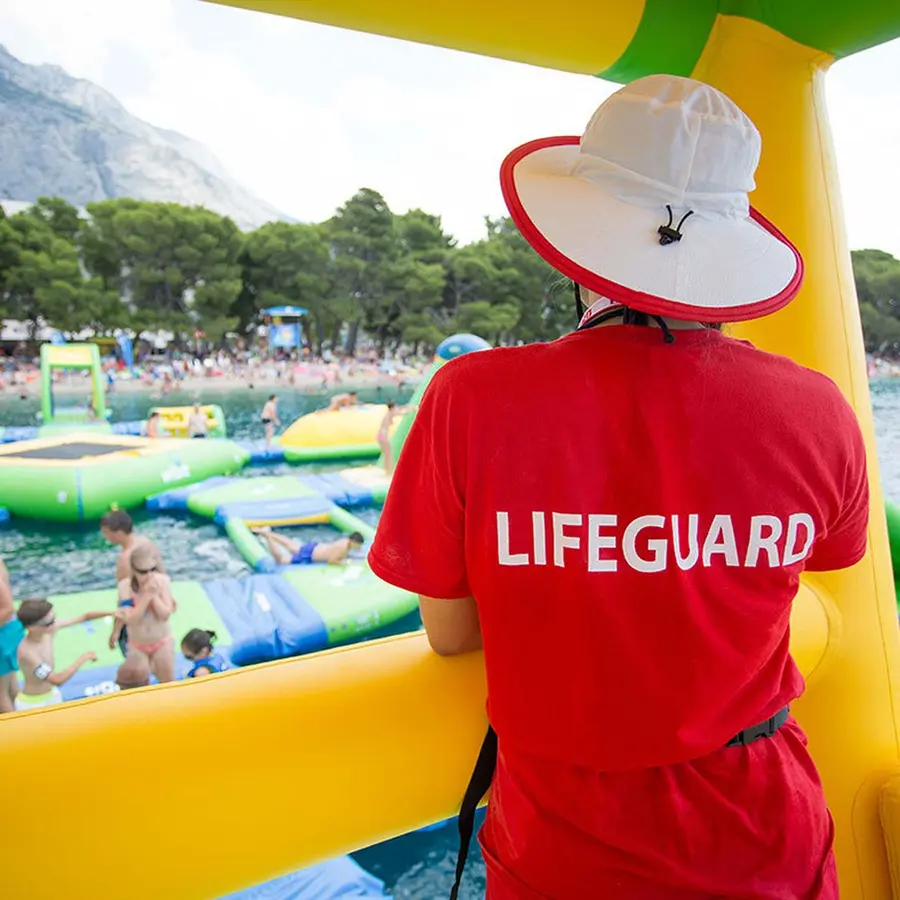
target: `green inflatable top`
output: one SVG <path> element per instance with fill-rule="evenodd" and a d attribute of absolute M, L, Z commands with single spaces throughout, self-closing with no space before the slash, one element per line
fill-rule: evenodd
<path fill-rule="evenodd" d="M 645 0 L 645 7 L 638 29 L 623 55 L 609 68 L 597 74 L 602 78 L 622 83 L 650 74 L 663 72 L 686 76 L 691 74 L 705 47 L 717 14 L 740 16 L 765 24 L 799 43 L 841 58 L 900 36 L 900 2 L 894 0 L 795 0 Z"/>

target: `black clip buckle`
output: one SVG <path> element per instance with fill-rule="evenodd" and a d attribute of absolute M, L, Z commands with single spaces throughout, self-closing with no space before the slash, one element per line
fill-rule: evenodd
<path fill-rule="evenodd" d="M 659 226 L 657 232 L 659 235 L 659 244 L 665 246 L 680 241 L 683 237 L 681 229 L 685 221 L 694 213 L 690 209 L 682 218 L 675 229 L 672 227 L 673 221 L 673 211 L 671 206 L 667 203 L 666 208 L 668 212 L 668 224 Z"/>

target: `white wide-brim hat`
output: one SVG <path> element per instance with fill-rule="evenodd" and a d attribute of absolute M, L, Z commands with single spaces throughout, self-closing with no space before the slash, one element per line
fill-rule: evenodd
<path fill-rule="evenodd" d="M 799 291 L 803 276 L 803 260 L 794 245 L 748 203 L 761 150 L 760 134 L 750 119 L 725 95 L 700 81 L 656 74 L 627 85 L 602 103 L 582 136 L 553 137 L 529 142 L 510 153 L 501 167 L 501 186 L 511 217 L 526 240 L 549 264 L 585 288 L 610 300 L 647 313 L 700 321 L 731 322 L 761 317 L 784 307 Z"/>

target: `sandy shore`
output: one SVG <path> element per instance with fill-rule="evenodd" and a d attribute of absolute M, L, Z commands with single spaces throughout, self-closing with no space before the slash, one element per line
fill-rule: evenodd
<path fill-rule="evenodd" d="M 334 393 L 353 390 L 367 391 L 379 388 L 386 390 L 414 386 L 422 379 L 422 374 L 411 374 L 400 377 L 379 373 L 361 373 L 351 377 L 345 375 L 339 382 L 329 381 L 328 386 L 323 388 L 323 377 L 311 375 L 296 375 L 292 384 L 288 376 L 279 379 L 272 375 L 265 377 L 258 375 L 251 381 L 245 376 L 224 375 L 212 377 L 189 376 L 172 384 L 171 394 L 224 392 L 245 389 L 261 392 L 267 390 L 271 392 Z M 161 395 L 162 382 L 158 380 L 119 379 L 108 393 L 113 394 L 143 393 Z M 89 388 L 87 379 L 68 378 L 54 383 L 53 392 L 68 394 L 85 394 Z M 29 396 L 40 396 L 40 379 L 31 379 L 24 388 Z M 8 384 L 1 392 L 0 396 L 14 396 L 22 391 L 22 386 Z"/>

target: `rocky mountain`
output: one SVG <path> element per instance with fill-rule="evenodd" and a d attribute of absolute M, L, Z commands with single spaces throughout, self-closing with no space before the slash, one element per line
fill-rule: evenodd
<path fill-rule="evenodd" d="M 289 218 L 235 182 L 207 147 L 180 134 L 151 125 L 130 114 L 111 94 L 87 80 L 73 78 L 59 67 L 48 65 L 33 66 L 20 62 L 0 44 L 0 201 L 32 201 L 41 196 L 59 196 L 78 206 L 109 198 L 122 197 L 200 205 L 231 217 L 243 229 L 254 228 L 269 220 Z"/>

